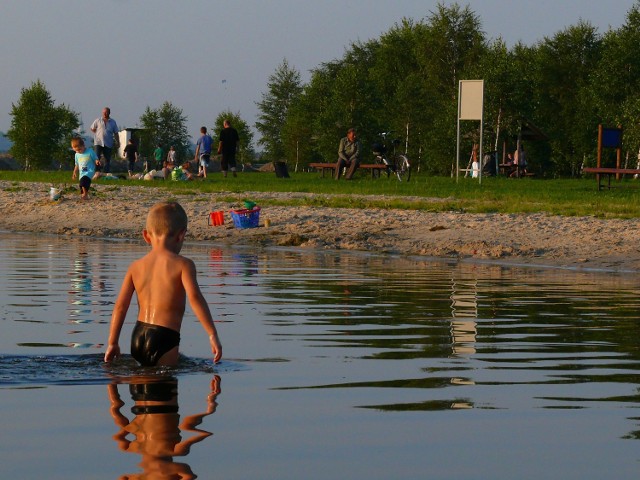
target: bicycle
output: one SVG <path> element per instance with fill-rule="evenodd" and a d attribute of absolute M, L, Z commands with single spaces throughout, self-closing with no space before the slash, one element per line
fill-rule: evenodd
<path fill-rule="evenodd" d="M 387 177 L 392 173 L 397 177 L 399 181 L 409 181 L 411 174 L 411 164 L 409 158 L 403 153 L 396 154 L 396 146 L 400 144 L 400 140 L 396 139 L 392 140 L 393 151 L 390 156 L 387 153 L 387 137 L 393 132 L 382 132 L 378 134 L 381 137 L 382 143 L 373 143 L 373 153 L 375 156 L 375 162 L 378 164 L 383 164 L 387 166 Z"/>

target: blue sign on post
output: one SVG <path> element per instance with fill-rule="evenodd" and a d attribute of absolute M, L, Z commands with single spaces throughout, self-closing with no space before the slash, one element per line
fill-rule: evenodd
<path fill-rule="evenodd" d="M 622 128 L 606 128 L 606 127 L 602 129 L 602 147 L 609 148 L 622 148 Z"/>

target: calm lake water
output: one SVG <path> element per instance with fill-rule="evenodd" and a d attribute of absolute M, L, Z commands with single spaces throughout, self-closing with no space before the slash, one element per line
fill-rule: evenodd
<path fill-rule="evenodd" d="M 238 248 L 190 244 L 182 252 L 196 261 L 200 284 L 216 318 L 225 360 L 213 366 L 206 335 L 189 309 L 182 330 L 182 364 L 177 369 L 138 369 L 127 355 L 113 367 L 101 363 L 112 307 L 128 264 L 148 250 L 143 243 L 0 233 L 0 425 L 0 478 L 41 479 L 191 478 L 218 479 L 522 479 L 559 478 L 568 479 L 637 478 L 640 471 L 640 328 L 638 313 L 640 284 L 636 275 L 429 261 L 347 253 Z M 127 318 L 121 344 L 125 353 L 135 316 L 135 306 Z"/>

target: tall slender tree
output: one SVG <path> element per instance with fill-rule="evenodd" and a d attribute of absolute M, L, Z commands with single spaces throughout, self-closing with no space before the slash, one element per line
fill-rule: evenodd
<path fill-rule="evenodd" d="M 262 94 L 262 100 L 256 103 L 260 112 L 255 126 L 261 136 L 257 143 L 264 147 L 264 156 L 271 161 L 278 161 L 284 159 L 285 153 L 282 136 L 282 129 L 285 123 L 289 107 L 300 95 L 302 91 L 301 77 L 299 72 L 294 68 L 289 66 L 288 62 L 285 58 L 269 78 L 266 92 Z"/>

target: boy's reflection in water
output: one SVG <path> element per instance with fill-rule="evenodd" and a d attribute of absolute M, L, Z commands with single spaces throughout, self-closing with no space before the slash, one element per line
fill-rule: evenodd
<path fill-rule="evenodd" d="M 118 443 L 120 449 L 126 452 L 138 453 L 143 457 L 140 466 L 143 470 L 142 474 L 123 475 L 119 479 L 193 479 L 197 478 L 187 463 L 180 463 L 173 460 L 173 456 L 187 456 L 192 445 L 213 434 L 198 428 L 204 417 L 214 413 L 217 407 L 216 398 L 220 391 L 220 377 L 216 374 L 211 381 L 211 391 L 207 398 L 207 411 L 185 417 L 181 424 L 178 412 L 178 380 L 174 377 L 143 376 L 126 379 L 135 405 L 130 409 L 135 416 L 131 421 L 119 411 L 124 404 L 119 395 L 117 383 L 108 384 L 108 392 L 111 404 L 111 414 L 120 431 L 113 437 Z M 191 432 L 190 438 L 182 439 L 181 431 Z"/>

